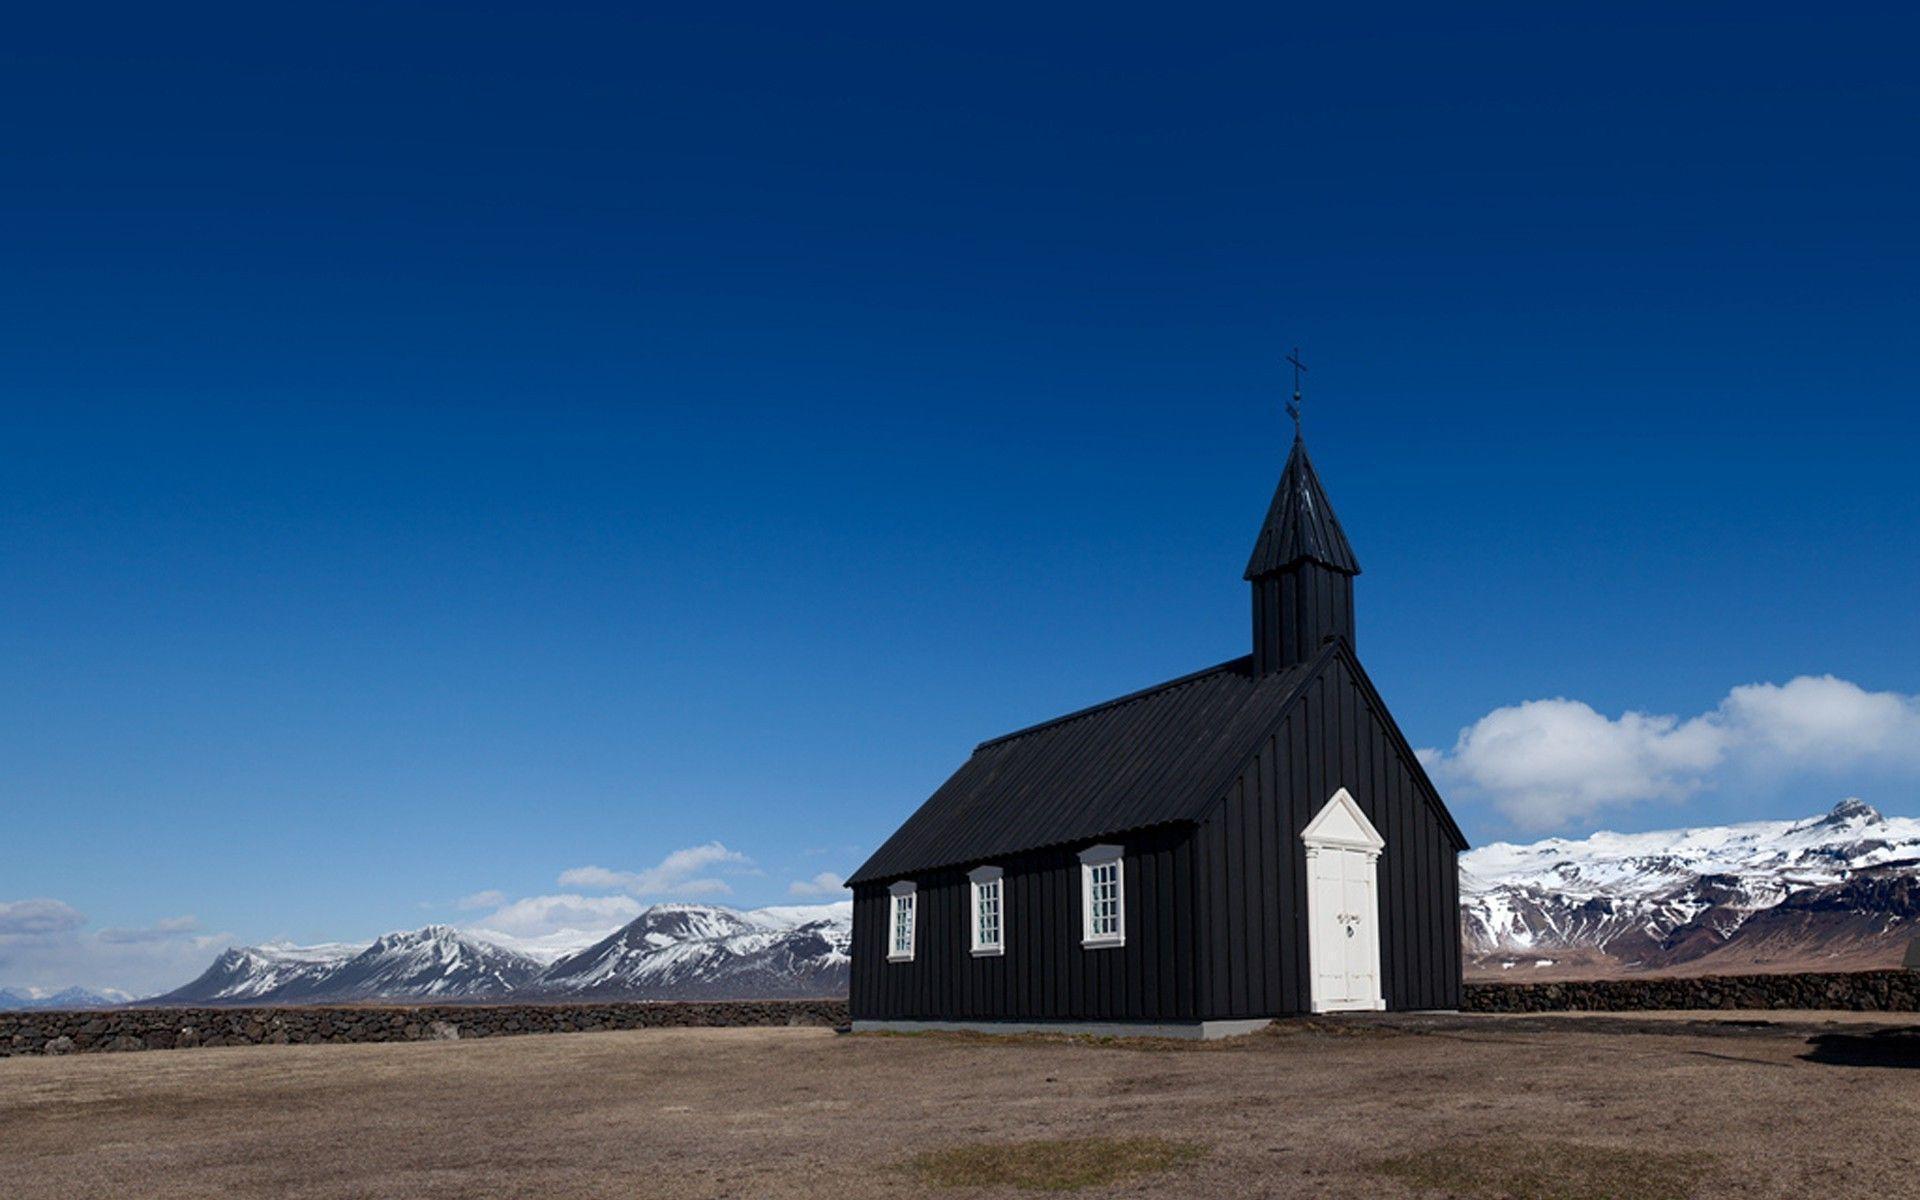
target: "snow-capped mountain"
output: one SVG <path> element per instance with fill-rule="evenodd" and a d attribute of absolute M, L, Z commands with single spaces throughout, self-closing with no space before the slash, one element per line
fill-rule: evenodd
<path fill-rule="evenodd" d="M 432 925 L 416 931 L 387 934 L 340 967 L 328 982 L 335 995 L 351 998 L 378 998 L 399 995 L 422 998 L 468 998 L 505 996 L 538 975 L 542 965 L 535 959 L 443 925 Z"/>
<path fill-rule="evenodd" d="M 204 973 L 189 984 L 153 999 L 164 1002 L 193 1003 L 230 1003 L 304 999 L 323 987 L 334 971 L 360 953 L 361 947 L 343 944 L 300 946 L 283 943 L 270 943 L 262 946 L 232 948 L 221 953 Z"/>
<path fill-rule="evenodd" d="M 154 1003 L 302 1003 L 395 998 L 422 999 L 473 999 L 505 996 L 538 975 L 542 965 L 534 959 L 446 926 L 429 926 L 419 930 L 385 935 L 365 948 L 339 944 L 302 947 L 283 945 L 237 948 L 222 953 L 202 976 L 181 988 L 154 999 Z"/>
<path fill-rule="evenodd" d="M 1495 843 L 1461 856 L 1462 921 L 1470 970 L 1569 973 L 1665 970 L 1774 970 L 1897 965 L 1909 937 L 1920 934 L 1920 819 L 1887 818 L 1858 799 L 1847 799 L 1822 817 L 1627 835 L 1601 832 L 1581 840 L 1551 839 L 1527 845 Z"/>
<path fill-rule="evenodd" d="M 112 1007 L 130 1002 L 134 998 L 126 993 L 111 989 L 95 990 L 75 986 L 52 992 L 35 988 L 16 989 L 0 988 L 0 1010 L 40 1009 L 77 1010 Z"/>
<path fill-rule="evenodd" d="M 812 998 L 846 993 L 852 905 L 844 903 L 743 912 L 711 905 L 665 904 L 650 907 L 628 925 L 551 963 L 477 933 L 438 926 L 384 936 L 366 948 L 345 943 L 305 947 L 275 944 L 225 950 L 196 981 L 144 1003 L 163 1004 L 325 1003 L 380 1000 L 482 1000 L 510 998 L 679 999 Z"/>
<path fill-rule="evenodd" d="M 842 903 L 813 910 L 790 908 L 743 912 L 711 906 L 685 904 L 657 905 L 597 944 L 553 963 L 534 985 L 542 994 L 647 999 L 721 999 L 802 998 L 844 994 L 848 987 L 851 905 Z"/>

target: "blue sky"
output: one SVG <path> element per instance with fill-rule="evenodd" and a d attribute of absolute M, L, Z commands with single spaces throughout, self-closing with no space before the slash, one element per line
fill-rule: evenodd
<path fill-rule="evenodd" d="M 1284 454 L 1285 351 L 1308 356 L 1307 436 L 1359 557 L 1360 652 L 1474 840 L 1801 814 L 1855 793 L 1892 812 L 1920 813 L 1919 535 L 1920 233 L 1912 18 L 1740 7 L 1369 12 L 998 10 L 945 19 L 877 7 L 666 16 L 630 7 L 381 6 L 290 16 L 244 6 L 25 15 L 0 55 L 10 121 L 0 136 L 0 808 L 0 906 L 0 965 L 0 985 L 173 983 L 225 938 L 358 938 L 430 920 L 507 923 L 533 936 L 570 903 L 602 918 L 657 897 L 792 902 L 795 882 L 849 871 L 983 737 L 1242 653 L 1248 638 L 1241 568 Z"/>

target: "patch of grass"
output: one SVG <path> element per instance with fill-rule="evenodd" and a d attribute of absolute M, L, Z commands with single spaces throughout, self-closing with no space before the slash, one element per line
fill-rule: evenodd
<path fill-rule="evenodd" d="M 1411 1185 L 1456 1195 L 1498 1197 L 1504 1200 L 1688 1200 L 1710 1160 L 1708 1156 L 1657 1152 L 1553 1141 L 1507 1142 L 1477 1141 L 1404 1155 L 1370 1164 L 1376 1173 L 1395 1177 Z"/>
<path fill-rule="evenodd" d="M 909 1160 L 907 1168 L 928 1182 L 943 1187 L 1009 1187 L 1040 1191 L 1066 1191 L 1109 1185 L 1121 1179 L 1170 1170 L 1203 1157 L 1207 1148 L 1197 1143 L 1153 1137 L 1091 1138 L 969 1144 L 928 1152 Z"/>

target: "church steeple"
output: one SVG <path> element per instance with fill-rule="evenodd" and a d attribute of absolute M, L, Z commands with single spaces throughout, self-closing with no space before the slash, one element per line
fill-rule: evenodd
<path fill-rule="evenodd" d="M 1329 636 L 1342 636 L 1350 645 L 1354 640 L 1352 578 L 1361 571 L 1298 432 L 1244 576 L 1252 586 L 1255 672 L 1265 674 L 1286 669 L 1311 657 Z"/>

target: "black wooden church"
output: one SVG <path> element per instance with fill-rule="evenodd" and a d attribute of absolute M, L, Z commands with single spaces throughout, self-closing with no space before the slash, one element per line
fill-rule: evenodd
<path fill-rule="evenodd" d="M 1361 570 L 1298 435 L 1244 575 L 1252 590 L 1253 654 L 986 742 L 848 881 L 854 893 L 851 1004 L 856 1029 L 972 1028 L 1011 1031 L 1037 1026 L 1215 1036 L 1248 1030 L 1279 1014 L 1351 1010 L 1457 1009 L 1462 994 L 1456 856 L 1467 844 L 1354 654 L 1353 579 Z"/>

